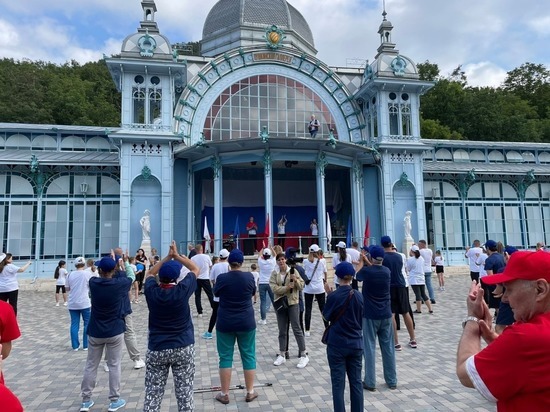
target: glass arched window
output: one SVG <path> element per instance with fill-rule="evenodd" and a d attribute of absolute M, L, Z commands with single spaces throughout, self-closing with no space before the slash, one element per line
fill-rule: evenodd
<path fill-rule="evenodd" d="M 328 137 L 331 128 L 336 138 L 338 135 L 333 117 L 326 106 L 318 95 L 310 89 L 298 81 L 278 75 L 258 75 L 243 79 L 231 85 L 218 96 L 211 107 L 204 126 L 205 139 L 216 141 L 253 137 L 257 137 L 265 125 L 271 137 L 300 137 L 309 136 L 308 125 L 311 115 L 315 115 L 320 124 L 318 137 Z"/>

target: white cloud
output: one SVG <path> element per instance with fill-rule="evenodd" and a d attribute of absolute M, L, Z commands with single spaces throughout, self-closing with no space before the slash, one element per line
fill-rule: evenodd
<path fill-rule="evenodd" d="M 468 85 L 476 87 L 477 86 L 481 87 L 486 86 L 493 87 L 497 87 L 501 86 L 507 76 L 507 72 L 493 63 L 486 61 L 477 63 L 467 64 L 462 67 L 468 80 Z"/>

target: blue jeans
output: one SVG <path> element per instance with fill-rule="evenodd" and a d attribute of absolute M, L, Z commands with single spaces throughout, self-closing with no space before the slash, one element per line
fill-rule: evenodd
<path fill-rule="evenodd" d="M 69 309 L 71 320 L 70 330 L 72 349 L 79 349 L 80 343 L 78 337 L 80 322 L 80 317 L 81 315 L 84 323 L 83 334 L 83 348 L 88 348 L 88 341 L 87 330 L 91 312 L 91 308 L 85 308 L 87 309 L 73 310 Z"/>
<path fill-rule="evenodd" d="M 365 366 L 364 383 L 371 388 L 376 388 L 376 374 L 375 370 L 376 358 L 375 352 L 376 348 L 376 338 L 378 337 L 382 358 L 384 378 L 388 386 L 397 386 L 396 366 L 394 340 L 394 334 L 392 318 L 377 320 L 363 318 L 363 338 L 364 344 Z"/>
<path fill-rule="evenodd" d="M 425 283 L 426 287 L 429 297 L 432 302 L 435 301 L 435 295 L 431 280 L 432 274 L 431 270 L 430 272 L 425 272 Z"/>
<path fill-rule="evenodd" d="M 259 284 L 260 305 L 260 309 L 261 319 L 265 321 L 267 313 L 269 311 L 270 305 L 273 302 L 274 298 L 273 292 L 269 284 Z M 269 300 L 268 298 L 269 295 Z"/>
<path fill-rule="evenodd" d="M 344 399 L 345 379 L 347 373 L 350 387 L 351 412 L 363 412 L 364 406 L 363 390 L 361 381 L 362 359 L 363 350 L 359 349 L 352 349 L 331 345 L 327 345 L 327 357 L 330 370 L 333 400 L 333 410 L 336 412 L 345 412 L 345 403 Z"/>

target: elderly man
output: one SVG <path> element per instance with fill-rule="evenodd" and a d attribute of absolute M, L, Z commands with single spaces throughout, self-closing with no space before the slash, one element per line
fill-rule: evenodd
<path fill-rule="evenodd" d="M 473 281 L 467 301 L 468 317 L 463 321 L 464 330 L 458 346 L 457 361 L 457 375 L 464 386 L 476 388 L 484 397 L 497 403 L 498 411 L 550 411 L 550 321 L 550 254 L 542 252 L 518 251 L 511 256 L 504 272 L 483 278 L 483 282 L 489 284 L 503 284 L 506 289 L 502 299 L 509 303 L 513 311 L 516 323 L 506 328 L 500 336 L 490 330 L 492 321 L 488 306 L 483 299 L 483 289 Z M 489 344 L 481 350 L 481 336 Z"/>

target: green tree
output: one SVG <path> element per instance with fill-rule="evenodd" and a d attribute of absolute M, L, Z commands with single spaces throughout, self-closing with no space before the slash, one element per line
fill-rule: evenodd
<path fill-rule="evenodd" d="M 431 63 L 427 60 L 425 62 L 417 64 L 418 71 L 420 80 L 427 81 L 437 81 L 440 77 L 440 70 L 437 64 Z"/>

